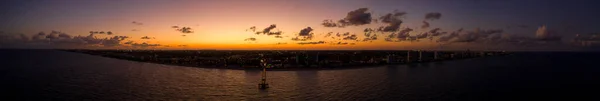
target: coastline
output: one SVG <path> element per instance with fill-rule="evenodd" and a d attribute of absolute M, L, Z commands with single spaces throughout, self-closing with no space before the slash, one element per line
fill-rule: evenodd
<path fill-rule="evenodd" d="M 369 64 L 355 65 L 351 65 L 332 67 L 319 66 L 315 67 L 300 67 L 300 66 L 284 68 L 267 68 L 267 71 L 311 71 L 332 70 L 342 70 L 351 69 L 372 68 L 386 66 L 391 66 L 412 65 L 416 65 L 434 63 L 442 63 L 448 61 L 453 61 L 470 59 L 483 58 L 490 58 L 488 57 L 478 57 L 474 58 L 465 58 L 451 59 L 432 61 L 415 62 L 411 63 L 405 63 L 383 64 Z M 74 53 L 83 54 L 87 55 L 96 56 L 114 59 L 144 63 L 149 63 L 162 65 L 177 66 L 189 67 L 194 68 L 215 69 L 237 70 L 252 71 L 262 71 L 262 68 L 246 68 L 238 66 L 232 66 L 222 67 L 211 65 L 190 65 L 182 64 L 166 63 L 147 61 L 141 61 L 122 58 L 119 58 L 108 56 L 89 54 L 77 52 L 71 52 Z M 68 52 L 70 51 L 66 51 L 64 52 Z M 496 57 L 498 56 L 494 56 L 492 57 Z M 504 55 L 507 56 L 509 55 Z"/>

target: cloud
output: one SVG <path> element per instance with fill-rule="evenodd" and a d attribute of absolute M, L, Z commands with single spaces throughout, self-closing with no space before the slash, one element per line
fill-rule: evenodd
<path fill-rule="evenodd" d="M 142 37 L 140 38 L 142 39 L 156 39 L 154 37 L 144 36 Z"/>
<path fill-rule="evenodd" d="M 425 15 L 425 19 L 428 20 L 436 20 L 441 18 L 442 14 L 437 12 L 430 12 L 432 13 L 428 13 Z"/>
<path fill-rule="evenodd" d="M 364 36 L 366 37 L 370 37 L 371 35 L 375 30 L 374 30 L 370 28 L 366 28 L 362 31 L 364 32 Z"/>
<path fill-rule="evenodd" d="M 370 24 L 372 20 L 371 13 L 366 12 L 370 9 L 366 8 L 359 8 L 359 9 L 352 11 L 348 12 L 345 18 L 341 19 L 336 22 L 334 22 L 331 20 L 324 20 L 322 24 L 325 27 L 338 27 L 353 26 L 357 26 L 361 25 Z"/>
<path fill-rule="evenodd" d="M 294 41 L 304 41 L 311 40 L 314 34 L 313 32 L 312 34 L 313 29 L 310 27 L 306 27 L 308 28 L 305 28 L 301 30 L 300 31 L 298 34 L 298 36 L 294 38 L 291 39 Z"/>
<path fill-rule="evenodd" d="M 365 42 L 363 41 L 368 41 L 377 40 L 378 39 L 377 34 L 374 34 L 370 36 L 363 39 L 362 41 Z"/>
<path fill-rule="evenodd" d="M 354 35 L 347 36 L 342 39 L 344 40 L 357 40 L 358 37 L 357 36 L 353 34 Z"/>
<path fill-rule="evenodd" d="M 429 28 L 430 26 L 430 24 L 426 21 L 422 21 L 423 25 L 422 24 L 421 28 Z"/>
<path fill-rule="evenodd" d="M 65 34 L 66 33 L 62 33 L 58 34 L 58 37 L 61 38 L 71 38 L 71 35 Z"/>
<path fill-rule="evenodd" d="M 346 32 L 341 35 L 346 36 L 350 35 L 350 32 Z"/>
<path fill-rule="evenodd" d="M 600 33 L 593 33 L 589 34 L 576 34 L 573 40 L 574 41 L 576 45 L 586 47 L 600 47 Z"/>
<path fill-rule="evenodd" d="M 334 32 L 329 32 L 323 37 L 330 37 L 333 33 Z"/>
<path fill-rule="evenodd" d="M 350 43 L 344 42 L 339 42 L 335 43 L 331 43 L 334 45 L 348 45 Z"/>
<path fill-rule="evenodd" d="M 379 18 L 382 23 L 385 23 L 389 25 L 381 27 L 380 28 L 379 26 L 378 31 L 387 32 L 393 32 L 398 31 L 400 27 L 403 22 L 401 19 L 406 13 L 404 12 L 400 12 L 394 11 L 394 13 L 389 13 Z"/>
<path fill-rule="evenodd" d="M 394 11 L 393 13 L 389 13 L 383 16 L 379 17 L 379 20 L 384 23 L 392 23 L 398 21 L 402 17 L 407 14 L 406 12 L 402 12 Z"/>
<path fill-rule="evenodd" d="M 545 27 L 547 26 L 542 26 L 538 28 L 536 32 L 535 38 L 538 40 L 543 41 L 561 41 L 562 37 L 558 36 L 555 36 L 555 31 L 549 30 Z"/>
<path fill-rule="evenodd" d="M 114 33 L 110 31 L 105 31 L 107 32 L 103 31 L 91 31 L 88 33 L 93 34 L 102 34 L 113 35 Z"/>
<path fill-rule="evenodd" d="M 133 41 L 128 41 L 123 44 L 133 44 L 135 42 Z"/>
<path fill-rule="evenodd" d="M 339 25 L 335 22 L 331 20 L 323 20 L 322 24 L 320 25 L 323 25 L 325 27 L 343 27 L 345 26 Z"/>
<path fill-rule="evenodd" d="M 0 46 L 12 47 L 31 48 L 99 48 L 122 47 L 151 47 L 160 46 L 160 44 L 138 43 L 133 42 L 135 41 L 129 41 L 123 42 L 131 37 L 126 36 L 114 36 L 102 38 L 96 37 L 99 32 L 95 33 L 91 33 L 85 36 L 77 35 L 79 36 L 73 36 L 69 34 L 63 32 L 57 31 L 51 31 L 48 35 L 44 32 L 40 32 L 31 36 L 28 36 L 24 34 L 0 34 Z"/>
<path fill-rule="evenodd" d="M 244 39 L 244 41 L 256 41 L 258 39 L 254 38 L 248 38 Z"/>
<path fill-rule="evenodd" d="M 133 21 L 132 24 L 137 25 L 143 25 L 143 23 L 139 22 Z"/>
<path fill-rule="evenodd" d="M 319 41 L 315 42 L 302 42 L 296 43 L 301 45 L 312 44 L 323 44 L 326 42 L 324 41 Z"/>
<path fill-rule="evenodd" d="M 427 33 L 430 33 L 432 37 L 433 36 L 438 36 L 446 34 L 448 32 L 438 32 L 442 29 L 438 28 L 435 28 L 431 30 Z"/>
<path fill-rule="evenodd" d="M 438 42 L 449 42 L 450 40 L 455 38 L 459 36 L 458 32 L 452 32 L 451 34 L 444 36 L 439 37 L 437 41 Z"/>
<path fill-rule="evenodd" d="M 170 27 L 173 28 L 177 31 L 185 34 L 194 33 L 193 29 L 190 27 L 185 27 L 175 26 Z"/>
<path fill-rule="evenodd" d="M 301 30 L 299 34 L 297 35 L 302 36 L 311 36 L 314 34 L 312 33 L 313 29 L 311 27 L 307 27 L 307 28 Z"/>
<path fill-rule="evenodd" d="M 249 30 L 253 32 L 256 32 L 256 26 L 252 26 L 248 29 L 245 30 L 248 31 L 249 31 Z"/>
<path fill-rule="evenodd" d="M 282 38 L 284 37 L 277 35 L 279 36 L 275 36 L 275 38 Z"/>
<path fill-rule="evenodd" d="M 262 30 L 264 31 L 254 33 L 256 34 L 260 34 L 273 35 L 281 35 L 282 33 L 281 31 L 277 31 L 273 32 L 272 30 L 276 28 L 276 26 L 277 25 L 273 24 L 268 27 L 264 29 Z M 251 28 L 252 30 L 252 27 Z"/>
<path fill-rule="evenodd" d="M 113 37 L 106 39 L 103 40 L 102 45 L 109 47 L 116 46 L 120 46 L 121 41 L 125 40 L 126 39 L 130 37 L 124 36 L 113 36 Z"/>
<path fill-rule="evenodd" d="M 406 41 L 410 36 L 409 34 L 414 30 L 410 28 L 405 28 L 401 30 L 396 33 L 393 33 L 387 36 L 387 39 L 386 37 L 385 41 L 392 42 Z"/>
<path fill-rule="evenodd" d="M 454 38 L 453 42 L 473 42 L 478 41 L 483 42 L 488 41 L 490 35 L 503 33 L 504 31 L 501 29 L 483 30 L 478 28 L 473 31 L 469 31 L 465 33 L 461 34 L 460 33 L 461 32 L 456 32 L 459 34 L 456 35 L 459 35 L 452 38 Z M 460 30 L 461 31 L 462 33 L 462 30 Z M 439 42 L 441 42 L 440 40 Z"/>

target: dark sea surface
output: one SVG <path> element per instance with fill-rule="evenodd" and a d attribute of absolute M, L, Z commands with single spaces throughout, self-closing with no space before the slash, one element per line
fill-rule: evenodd
<path fill-rule="evenodd" d="M 213 69 L 176 66 L 128 61 L 84 54 L 52 50 L 0 50 L 0 91 L 2 95 L 0 99 L 21 100 L 192 100 L 338 100 L 346 101 L 351 100 L 410 100 L 459 101 L 472 100 L 476 101 L 499 100 L 507 101 L 514 100 L 583 100 L 598 101 L 600 94 L 600 53 L 554 52 L 539 52 L 517 53 L 508 56 L 490 57 L 408 65 L 384 66 L 335 70 L 269 71 L 268 76 L 268 81 L 271 88 L 262 91 L 257 88 L 260 78 L 260 71 Z"/>

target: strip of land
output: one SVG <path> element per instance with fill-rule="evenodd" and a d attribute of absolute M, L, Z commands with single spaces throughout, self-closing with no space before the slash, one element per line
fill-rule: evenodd
<path fill-rule="evenodd" d="M 509 53 L 501 51 L 433 51 L 404 50 L 402 51 L 396 50 L 364 50 L 360 51 L 342 50 L 337 51 L 329 50 L 300 51 L 292 50 L 76 50 L 63 50 L 65 51 L 82 53 L 120 59 L 143 62 L 194 67 L 209 68 L 235 69 L 246 70 L 259 70 L 265 67 L 271 70 L 306 70 L 339 69 L 365 67 L 370 67 L 380 65 L 388 65 L 407 64 L 444 61 L 460 59 L 464 59 L 508 55 Z"/>

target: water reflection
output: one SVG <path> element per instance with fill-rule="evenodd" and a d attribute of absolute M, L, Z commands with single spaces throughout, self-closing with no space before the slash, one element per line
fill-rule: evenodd
<path fill-rule="evenodd" d="M 177 100 L 181 99 L 194 100 L 398 100 L 448 100 L 472 98 L 476 100 L 485 99 L 489 97 L 498 98 L 509 96 L 539 93 L 552 95 L 556 93 L 537 91 L 544 89 L 575 92 L 572 89 L 560 88 L 565 86 L 576 87 L 580 90 L 586 90 L 599 84 L 596 79 L 598 68 L 589 66 L 597 63 L 592 59 L 600 55 L 575 55 L 581 57 L 588 57 L 588 59 L 578 60 L 572 60 L 572 54 L 560 55 L 550 59 L 526 58 L 533 56 L 526 55 L 521 57 L 480 59 L 450 61 L 427 64 L 393 65 L 380 67 L 314 71 L 268 71 L 268 82 L 272 88 L 262 91 L 256 88 L 260 78 L 260 71 L 230 70 L 198 68 L 142 63 L 78 54 L 52 51 L 51 52 L 27 53 L 21 54 L 38 54 L 15 59 L 7 59 L 6 65 L 18 65 L 14 67 L 1 67 L 9 72 L 6 77 L 0 77 L 4 81 L 12 81 L 0 84 L 13 94 L 28 98 L 52 99 L 53 98 L 69 100 L 86 99 L 111 100 Z M 58 57 L 69 63 L 53 61 Z M 588 61 L 576 64 L 567 61 Z M 28 61 L 41 61 L 33 65 Z M 554 62 L 558 60 L 569 63 Z"/>

